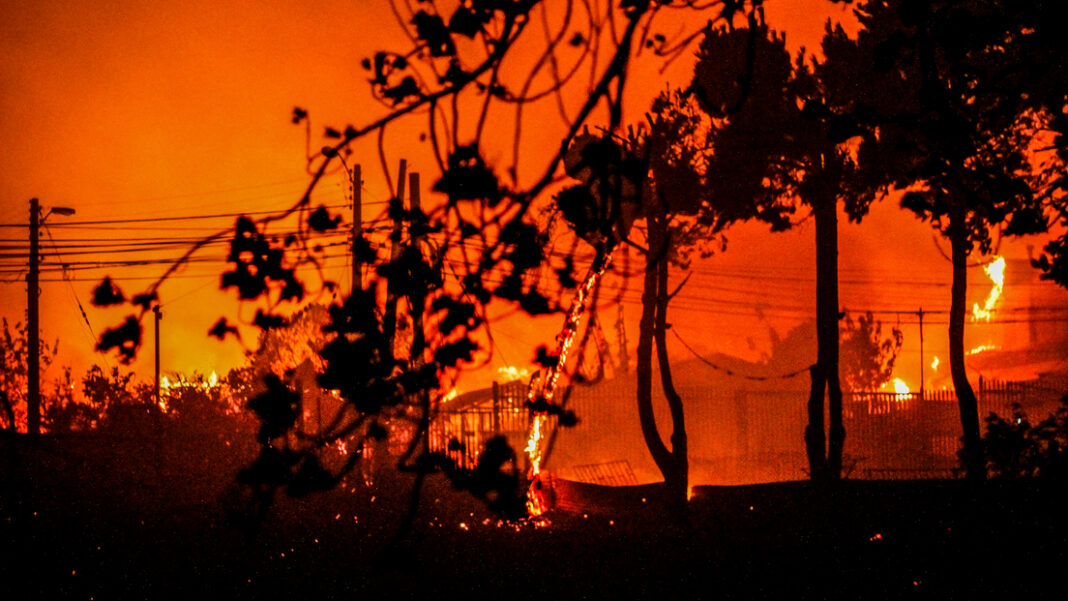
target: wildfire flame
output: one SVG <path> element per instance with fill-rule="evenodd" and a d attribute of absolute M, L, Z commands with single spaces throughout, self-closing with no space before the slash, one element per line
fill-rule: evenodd
<path fill-rule="evenodd" d="M 160 381 L 160 388 L 163 390 L 168 390 L 172 388 L 180 388 L 197 387 L 197 384 L 186 379 L 182 374 L 178 374 L 177 379 L 173 382 L 166 376 L 161 376 Z M 205 389 L 217 387 L 219 384 L 219 378 L 216 372 L 212 370 L 212 373 L 203 381 L 198 386 Z"/>
<path fill-rule="evenodd" d="M 910 388 L 903 380 L 899 378 L 895 378 L 893 381 L 894 390 L 896 394 L 902 395 L 906 395 L 910 394 Z"/>
<path fill-rule="evenodd" d="M 543 458 L 542 437 L 542 431 L 547 420 L 547 412 L 537 412 L 532 416 L 531 431 L 524 452 L 528 455 L 530 470 L 528 476 L 529 484 L 526 504 L 529 515 L 533 517 L 541 515 L 546 509 L 543 499 L 539 493 L 541 473 L 541 465 Z"/>
<path fill-rule="evenodd" d="M 542 427 L 546 420 L 545 414 L 539 414 L 534 416 L 531 433 L 524 451 L 531 459 L 531 465 L 532 477 L 537 477 L 540 473 L 540 464 L 542 458 L 540 444 L 542 437 Z"/>
<path fill-rule="evenodd" d="M 994 308 L 1003 291 L 1004 285 L 1004 279 L 1005 261 L 1003 257 L 998 257 L 996 260 L 984 267 L 984 271 L 991 280 L 994 285 L 982 307 L 977 303 L 973 304 L 973 318 L 976 320 L 990 321 Z"/>
<path fill-rule="evenodd" d="M 506 366 L 497 368 L 498 376 L 505 381 L 523 380 L 530 377 L 530 373 L 528 369 L 522 369 L 515 366 Z"/>
<path fill-rule="evenodd" d="M 894 400 L 901 402 L 909 400 L 911 397 L 911 393 L 909 385 L 900 378 L 895 378 L 890 382 L 886 383 L 881 387 L 884 389 L 891 387 L 893 388 Z"/>
<path fill-rule="evenodd" d="M 579 319 L 584 311 L 592 290 L 611 262 L 611 253 L 606 253 L 595 260 L 570 305 L 563 328 L 556 338 L 558 346 L 558 359 L 546 376 L 538 378 L 530 384 L 527 399 L 532 403 L 540 399 L 551 404 L 559 377 L 563 368 L 577 332 Z M 524 451 L 528 456 L 530 468 L 528 476 L 527 506 L 528 512 L 532 517 L 540 515 L 545 512 L 546 506 L 540 492 L 541 486 L 541 465 L 544 453 L 542 445 L 548 418 L 548 411 L 539 411 L 533 413 L 530 433 Z"/>

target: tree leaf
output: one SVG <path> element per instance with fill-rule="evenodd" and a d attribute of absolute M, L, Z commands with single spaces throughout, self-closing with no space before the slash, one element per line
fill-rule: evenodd
<path fill-rule="evenodd" d="M 115 348 L 119 354 L 121 363 L 128 364 L 134 360 L 142 339 L 142 328 L 138 320 L 132 316 L 128 316 L 125 322 L 120 326 L 106 330 L 100 337 L 96 350 L 106 352 Z"/>
<path fill-rule="evenodd" d="M 421 10 L 413 16 L 411 23 L 416 27 L 417 37 L 426 43 L 431 55 L 435 57 L 451 56 L 455 54 L 456 50 L 448 29 L 440 16 L 430 14 L 425 11 Z"/>
<path fill-rule="evenodd" d="M 103 307 L 112 306 L 125 302 L 125 297 L 122 292 L 109 276 L 106 276 L 102 282 L 94 289 L 92 303 L 97 306 Z"/>

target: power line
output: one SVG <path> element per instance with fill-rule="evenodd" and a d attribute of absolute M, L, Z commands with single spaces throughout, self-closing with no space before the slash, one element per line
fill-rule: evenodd
<path fill-rule="evenodd" d="M 68 254 L 81 254 L 138 251 L 150 252 L 159 250 L 184 248 L 194 244 L 202 243 L 204 247 L 225 246 L 231 243 L 230 239 L 222 238 L 205 242 L 203 237 L 197 236 L 155 236 L 132 238 L 61 238 L 57 240 L 56 249 L 64 251 Z M 0 253 L 0 258 L 24 258 L 28 256 L 26 252 L 17 252 L 26 249 L 27 245 L 16 244 L 12 245 L 0 245 Z M 348 232 L 344 229 L 349 224 L 339 224 L 337 231 L 316 232 L 313 241 L 335 238 L 349 238 Z M 282 230 L 268 233 L 266 237 L 282 239 L 292 236 L 299 236 L 307 233 L 300 230 Z M 365 231 L 374 232 L 389 228 L 381 226 L 382 220 L 367 221 Z M 0 242 L 13 241 L 9 239 Z"/>
<path fill-rule="evenodd" d="M 117 237 L 113 236 L 77 238 L 66 237 L 58 238 L 58 242 L 75 244 L 80 243 L 134 243 L 160 241 L 185 242 L 194 243 L 201 241 L 204 236 L 188 235 L 167 236 L 163 235 L 152 235 L 150 236 L 128 237 Z M 17 238 L 0 238 L 0 243 L 8 243 L 12 245 L 8 249 L 27 248 L 25 237 Z M 339 223 L 338 230 L 325 232 L 316 232 L 317 235 L 348 235 L 348 231 L 339 231 L 352 225 L 344 221 Z M 385 218 L 365 219 L 362 224 L 369 225 L 374 225 L 386 222 Z M 292 229 L 271 232 L 270 236 L 277 236 L 289 233 L 299 233 L 303 230 Z M 219 228 L 203 228 L 216 231 Z"/>
<path fill-rule="evenodd" d="M 88 329 L 89 333 L 94 344 L 98 340 L 85 310 L 72 283 L 68 280 L 67 282 L 70 293 L 72 294 L 85 324 Z M 51 243 L 54 249 L 56 246 L 55 242 L 51 234 L 50 228 L 46 225 L 43 228 Z M 57 255 L 59 254 L 58 249 L 56 249 Z M 40 282 L 40 278 L 38 278 L 38 282 Z"/>
<path fill-rule="evenodd" d="M 815 282 L 813 277 L 793 275 L 799 270 L 789 268 L 787 276 L 773 268 L 696 268 L 694 272 L 716 278 L 737 279 L 759 282 L 760 291 L 743 286 L 727 286 L 716 283 L 691 283 L 687 291 L 676 298 L 673 307 L 682 310 L 707 310 L 717 314 L 751 316 L 756 312 L 773 317 L 809 318 L 814 310 L 812 305 L 754 302 L 751 297 L 757 293 L 764 302 L 770 297 L 797 299 L 796 288 L 782 283 Z M 89 281 L 66 276 L 68 271 L 100 270 L 175 264 L 179 257 L 158 257 L 159 252 L 178 250 L 204 239 L 187 236 L 158 236 L 152 237 L 100 238 L 78 238 L 53 241 L 53 248 L 69 256 L 84 256 L 126 254 L 151 254 L 151 258 L 120 260 L 113 259 L 48 262 L 42 265 L 42 272 L 64 272 L 64 281 Z M 277 214 L 278 210 L 247 213 L 228 213 L 98 221 L 66 222 L 55 227 L 166 222 L 261 214 Z M 840 284 L 899 284 L 905 286 L 949 286 L 945 283 L 910 280 L 864 279 L 841 279 Z M 877 303 L 866 310 L 854 311 L 885 315 L 914 315 L 915 310 L 887 307 L 887 303 Z M 489 247 L 476 238 L 449 242 L 450 247 L 482 253 Z M 552 249 L 548 253 L 548 257 L 568 257 L 579 262 L 592 260 L 592 255 Z M 640 292 L 619 285 L 602 284 L 610 290 L 627 291 L 623 301 L 629 303 L 640 302 Z M 1053 315 L 1041 316 L 1059 322 L 1059 307 L 1026 307 L 1011 309 L 1015 312 L 1053 311 Z M 188 257 L 184 263 L 224 265 L 228 263 L 223 257 Z M 478 267 L 479 261 L 451 258 L 449 264 L 470 272 Z M 26 270 L 23 266 L 0 263 L 0 273 L 17 274 Z M 332 258 L 349 258 L 348 254 L 328 254 L 316 258 L 323 261 L 322 269 L 332 268 L 324 262 Z M 170 277 L 215 278 L 220 274 L 176 274 Z M 345 242 L 316 242 L 322 249 L 347 246 Z M 206 249 L 224 246 L 230 241 L 224 239 L 205 242 Z M 321 234 L 326 240 L 347 235 L 343 230 Z M 25 258 L 20 252 L 0 253 L 0 258 L 14 259 Z M 287 230 L 270 234 L 276 237 L 305 233 L 300 231 Z M 988 282 L 978 281 L 970 284 L 984 288 L 991 286 Z M 367 228 L 372 231 L 392 229 L 389 225 Z M 980 323 L 1013 323 L 1024 320 L 1002 320 Z M 926 313 L 947 314 L 946 310 L 936 308 Z M 0 249 L 18 251 L 23 246 L 7 246 Z M 709 293 L 725 293 L 729 298 L 715 297 Z M 547 276 L 552 266 L 547 265 L 542 277 Z M 746 311 L 731 311 L 732 306 Z M 384 218 L 369 223 L 383 223 Z M 126 280 L 158 278 L 126 278 Z M 910 299 L 922 300 L 911 294 Z M 731 295 L 743 295 L 735 300 Z M 349 205 L 331 205 L 336 208 Z"/>
<path fill-rule="evenodd" d="M 770 279 L 775 286 L 782 282 L 809 283 L 815 281 L 814 277 L 790 275 L 769 275 L 774 269 L 766 268 L 762 271 L 746 268 L 725 269 L 721 268 L 695 268 L 696 273 L 722 278 L 760 281 L 766 287 Z M 56 226 L 77 228 L 91 225 L 146 223 L 172 221 L 204 219 L 242 215 L 277 214 L 278 210 L 240 213 L 223 213 L 212 215 L 192 215 L 136 219 L 65 222 Z M 890 280 L 882 279 L 842 279 L 838 282 L 843 285 L 867 285 L 874 284 L 887 285 L 948 287 L 949 283 L 911 280 Z M 172 240 L 173 244 L 194 243 L 199 239 L 184 236 L 171 238 L 127 238 L 130 244 L 136 244 L 166 246 L 166 240 Z M 83 248 L 104 250 L 109 249 L 113 252 L 133 252 L 120 243 L 110 246 L 106 239 L 87 239 L 93 243 L 85 243 Z M 704 284 L 703 289 L 749 294 L 750 290 L 717 285 Z M 73 245 L 64 245 L 69 254 L 85 254 L 89 251 L 80 251 L 75 253 Z M 17 253 L 0 254 L 0 258 L 25 258 Z M 573 256 L 569 252 L 551 251 L 550 256 Z M 972 287 L 988 287 L 988 282 L 969 282 Z M 469 240 L 460 242 L 459 246 L 478 246 Z M 24 247 L 9 247 L 5 250 L 20 250 Z M 225 244 L 226 240 L 220 240 L 209 244 Z M 331 205 L 330 208 L 341 208 L 349 205 Z M 580 262 L 584 259 L 583 255 L 574 255 Z M 284 236 L 288 234 L 280 232 L 274 235 Z M 174 227 L 170 226 L 166 230 L 173 231 Z M 795 273 L 799 270 L 791 269 L 790 273 Z M 585 260 L 591 260 L 593 256 L 588 256 Z M 383 200 L 381 204 L 389 203 Z M 788 294 L 785 290 L 781 294 Z M 765 288 L 763 294 L 768 292 Z"/>
<path fill-rule="evenodd" d="M 278 215 L 287 212 L 284 210 L 250 211 L 226 213 L 219 213 L 204 215 L 186 215 L 120 219 L 91 220 L 75 221 L 66 221 L 61 224 L 52 224 L 57 228 L 74 228 L 95 225 L 115 225 L 126 224 L 200 220 L 247 216 Z M 0 227 L 22 228 L 29 227 L 27 223 L 0 223 Z M 328 209 L 334 209 L 349 208 L 350 204 L 332 204 L 323 206 Z M 390 201 L 371 201 L 363 204 L 375 205 L 388 204 Z M 303 210 L 313 210 L 318 207 L 309 206 Z"/>
<path fill-rule="evenodd" d="M 706 365 L 724 373 L 729 376 L 734 376 L 753 381 L 767 381 L 792 378 L 809 371 L 808 367 L 785 374 L 773 376 L 755 376 L 737 373 L 731 369 L 720 366 L 714 363 L 697 353 L 678 333 L 676 329 L 672 328 L 672 332 L 678 340 L 693 356 Z"/>
<path fill-rule="evenodd" d="M 245 217 L 259 215 L 277 215 L 282 211 L 248 211 L 233 213 L 220 213 L 208 215 L 190 215 L 124 219 L 81 221 L 66 221 L 61 224 L 56 224 L 56 227 L 61 227 L 95 225 L 108 225 L 138 223 L 146 223 L 201 220 L 231 217 Z M 326 205 L 327 209 L 343 208 L 348 205 Z"/>

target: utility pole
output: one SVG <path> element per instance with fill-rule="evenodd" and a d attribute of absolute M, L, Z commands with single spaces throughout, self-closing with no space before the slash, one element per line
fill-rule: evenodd
<path fill-rule="evenodd" d="M 924 339 L 923 332 L 923 322 L 924 310 L 920 307 L 917 313 L 919 320 L 920 361 L 920 397 L 922 401 L 925 396 L 924 374 L 925 370 L 924 348 L 923 343 Z"/>
<path fill-rule="evenodd" d="M 395 276 L 391 274 L 386 283 L 387 289 L 383 328 L 391 350 L 396 330 L 397 309 L 396 288 L 397 284 Z M 401 246 L 403 227 L 403 217 L 399 214 L 395 214 L 392 231 L 390 237 L 390 262 L 391 266 L 396 264 L 402 253 Z M 396 201 L 398 209 L 404 209 L 404 198 L 407 163 L 406 159 L 401 159 L 398 176 Z M 391 209 L 395 208 L 391 204 Z"/>
<path fill-rule="evenodd" d="M 27 287 L 27 432 L 31 435 L 39 435 L 41 416 L 39 314 L 39 269 L 40 265 L 39 236 L 40 227 L 51 213 L 68 216 L 76 213 L 72 207 L 53 207 L 42 217 L 40 204 L 38 198 L 30 198 L 29 237 L 30 246 L 28 272 L 26 277 Z"/>
<path fill-rule="evenodd" d="M 390 257 L 391 261 L 395 261 L 401 255 L 401 242 L 403 227 L 403 217 L 397 215 L 393 221 L 393 231 L 390 236 L 391 244 L 391 253 Z M 405 184 L 407 176 L 407 163 L 406 159 L 400 159 L 397 186 L 397 194 L 396 198 L 399 209 L 404 209 L 405 205 Z"/>
<path fill-rule="evenodd" d="M 413 334 L 411 354 L 412 361 L 417 365 L 422 365 L 425 343 L 423 328 L 423 313 L 425 296 L 421 291 L 416 298 L 409 298 L 409 302 L 413 325 Z M 414 171 L 410 175 L 409 182 L 410 208 L 413 213 L 417 213 L 421 210 L 420 187 L 420 174 Z M 410 244 L 420 253 L 420 240 L 415 236 L 410 236 Z M 417 289 L 425 283 L 422 282 L 413 282 Z"/>
<path fill-rule="evenodd" d="M 154 339 L 155 345 L 154 368 L 155 372 L 154 389 L 155 402 L 157 409 L 162 409 L 160 385 L 161 384 L 160 371 L 160 321 L 162 316 L 160 308 L 158 304 L 153 306 L 154 322 Z"/>
<path fill-rule="evenodd" d="M 30 240 L 29 267 L 26 279 L 27 285 L 27 335 L 28 339 L 27 360 L 27 432 L 33 436 L 40 435 L 41 404 L 39 374 L 40 365 L 39 360 L 40 349 L 39 330 L 39 234 L 41 218 L 38 198 L 30 198 L 29 235 Z"/>
<path fill-rule="evenodd" d="M 353 193 L 352 254 L 352 282 L 350 290 L 350 295 L 362 286 L 362 263 L 359 257 L 358 246 L 363 238 L 362 215 L 361 165 L 357 164 L 353 166 L 351 178 Z"/>

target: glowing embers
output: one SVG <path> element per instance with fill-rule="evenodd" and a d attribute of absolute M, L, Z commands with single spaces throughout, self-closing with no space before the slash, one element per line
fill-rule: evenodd
<path fill-rule="evenodd" d="M 558 353 L 556 361 L 547 371 L 545 376 L 534 376 L 528 390 L 528 400 L 533 406 L 552 405 L 559 377 L 565 365 L 577 331 L 579 320 L 586 307 L 590 294 L 611 262 L 611 253 L 598 253 L 590 267 L 589 271 L 576 292 L 568 311 L 563 328 L 556 336 Z M 527 509 L 530 516 L 535 517 L 541 515 L 548 508 L 541 476 L 541 469 L 544 458 L 544 446 L 547 435 L 549 410 L 537 410 L 532 412 L 530 432 L 525 450 L 529 461 L 527 500 Z"/>
<path fill-rule="evenodd" d="M 977 303 L 973 304 L 973 319 L 976 320 L 990 321 L 994 308 L 1004 289 L 1004 281 L 1005 259 L 999 256 L 996 260 L 984 267 L 984 271 L 991 280 L 994 285 L 982 307 Z"/>

